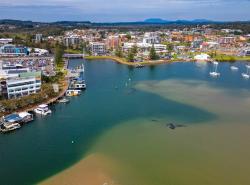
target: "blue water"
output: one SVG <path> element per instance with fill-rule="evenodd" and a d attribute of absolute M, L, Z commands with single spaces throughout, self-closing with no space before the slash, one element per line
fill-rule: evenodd
<path fill-rule="evenodd" d="M 199 68 L 196 63 L 178 63 L 166 64 L 138 69 L 108 61 L 95 61 L 89 62 L 82 60 L 74 60 L 70 62 L 70 67 L 75 67 L 83 63 L 85 64 L 85 79 L 87 83 L 87 90 L 79 97 L 72 97 L 70 103 L 66 105 L 59 104 L 52 107 L 53 115 L 46 117 L 36 117 L 36 120 L 17 131 L 6 135 L 0 134 L 0 184 L 9 185 L 21 184 L 19 185 L 33 184 L 54 174 L 68 167 L 82 158 L 99 136 L 114 126 L 128 120 L 142 117 L 147 118 L 167 116 L 175 121 L 183 123 L 199 123 L 203 121 L 208 121 L 216 119 L 216 115 L 201 109 L 173 101 L 164 99 L 156 95 L 140 91 L 134 88 L 135 84 L 142 81 L 156 81 L 171 79 L 187 79 L 204 81 L 215 87 L 230 89 L 250 89 L 250 80 L 245 80 L 241 78 L 241 73 L 246 71 L 245 66 L 246 62 L 237 62 L 233 64 L 240 68 L 238 72 L 232 72 L 230 69 L 231 63 L 220 63 L 218 70 L 222 76 L 218 78 L 210 78 L 209 73 L 213 67 L 211 63 Z"/>

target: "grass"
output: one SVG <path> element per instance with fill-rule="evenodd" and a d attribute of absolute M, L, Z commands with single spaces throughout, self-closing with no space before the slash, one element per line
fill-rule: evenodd
<path fill-rule="evenodd" d="M 213 57 L 212 57 L 214 60 L 223 62 L 224 61 L 250 61 L 250 56 L 238 56 L 228 55 L 222 54 L 218 54 L 216 55 Z"/>
<path fill-rule="evenodd" d="M 179 61 L 178 59 L 174 60 L 176 59 L 170 60 L 146 60 L 142 62 L 128 62 L 125 58 L 121 58 L 114 56 L 86 56 L 85 59 L 90 60 L 94 60 L 109 59 L 122 64 L 133 66 L 135 66 L 139 64 L 144 65 L 154 65 L 166 63 Z"/>
<path fill-rule="evenodd" d="M 80 50 L 71 49 L 67 49 L 66 48 L 65 53 L 72 54 L 82 54 L 82 51 Z"/>

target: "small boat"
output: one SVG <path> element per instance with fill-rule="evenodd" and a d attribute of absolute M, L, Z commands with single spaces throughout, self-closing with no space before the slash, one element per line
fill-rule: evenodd
<path fill-rule="evenodd" d="M 10 132 L 15 130 L 21 128 L 21 125 L 19 123 L 13 122 L 15 123 L 9 122 L 5 123 L 3 123 L 0 128 L 0 131 L 4 133 Z"/>
<path fill-rule="evenodd" d="M 135 67 L 138 68 L 142 68 L 146 66 L 141 64 L 140 64 L 136 64 Z"/>
<path fill-rule="evenodd" d="M 249 76 L 247 73 L 242 73 L 242 77 L 246 79 L 249 79 L 250 78 L 250 74 Z"/>
<path fill-rule="evenodd" d="M 246 79 L 249 79 L 250 77 L 249 71 L 250 67 L 250 65 L 246 65 L 247 70 L 246 73 L 242 73 L 242 77 Z"/>
<path fill-rule="evenodd" d="M 53 112 L 49 109 L 48 105 L 44 104 L 39 105 L 36 109 L 34 109 L 35 114 L 36 113 L 42 115 L 47 115 L 52 113 Z"/>
<path fill-rule="evenodd" d="M 79 96 L 81 94 L 81 90 L 74 90 L 70 89 L 66 91 L 65 95 L 70 97 L 73 96 Z"/>
<path fill-rule="evenodd" d="M 221 76 L 220 75 L 220 73 L 214 72 L 210 72 L 210 76 L 215 77 Z"/>
<path fill-rule="evenodd" d="M 58 103 L 68 103 L 69 101 L 69 99 L 68 99 L 64 97 L 64 98 L 58 100 Z"/>
<path fill-rule="evenodd" d="M 213 61 L 214 67 L 214 71 L 209 73 L 211 75 L 209 76 L 216 77 L 220 76 L 220 73 L 217 72 L 218 64 L 219 63 L 215 61 L 214 63 Z"/>
<path fill-rule="evenodd" d="M 239 69 L 239 68 L 235 66 L 232 66 L 230 67 L 232 71 L 238 71 Z"/>

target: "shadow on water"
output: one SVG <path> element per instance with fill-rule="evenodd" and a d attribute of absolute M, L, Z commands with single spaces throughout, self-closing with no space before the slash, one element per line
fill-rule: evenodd
<path fill-rule="evenodd" d="M 183 124 L 205 122 L 217 119 L 216 115 L 195 107 L 175 102 L 175 101 L 164 99 L 157 95 L 133 89 L 133 93 L 127 93 L 130 88 L 124 86 L 124 79 L 131 78 L 137 78 L 138 81 L 143 80 L 147 80 L 153 77 L 149 74 L 145 74 L 145 70 L 141 72 L 141 76 L 136 76 L 137 69 L 129 69 L 124 66 L 113 63 L 108 63 L 90 62 L 85 64 L 88 87 L 87 91 L 80 97 L 72 98 L 68 105 L 57 105 L 53 108 L 53 112 L 52 116 L 37 119 L 33 122 L 22 129 L 10 135 L 0 135 L 0 165 L 1 163 L 0 174 L 1 184 L 9 185 L 16 184 L 23 185 L 36 183 L 68 167 L 81 159 L 99 136 L 112 127 L 120 123 L 139 118 L 147 118 L 167 117 L 170 122 L 175 122 Z M 120 82 L 118 89 L 114 88 L 114 84 Z M 151 74 L 156 68 L 150 68 Z M 13 179 L 10 174 L 16 174 Z M 155 79 L 160 77 L 155 74 Z M 162 79 L 167 77 L 162 74 Z"/>

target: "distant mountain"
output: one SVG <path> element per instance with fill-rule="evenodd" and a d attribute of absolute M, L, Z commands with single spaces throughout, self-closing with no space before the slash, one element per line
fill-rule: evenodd
<path fill-rule="evenodd" d="M 216 23 L 216 21 L 206 20 L 208 19 L 203 19 L 187 20 L 174 20 L 172 21 L 166 20 L 159 18 L 148 18 L 150 19 L 146 19 L 144 22 L 144 23 L 157 24 L 190 24 L 205 23 Z"/>
<path fill-rule="evenodd" d="M 147 19 L 143 22 L 148 23 L 167 23 L 172 21 L 170 21 L 165 20 L 158 18 L 150 18 L 148 19 Z"/>

